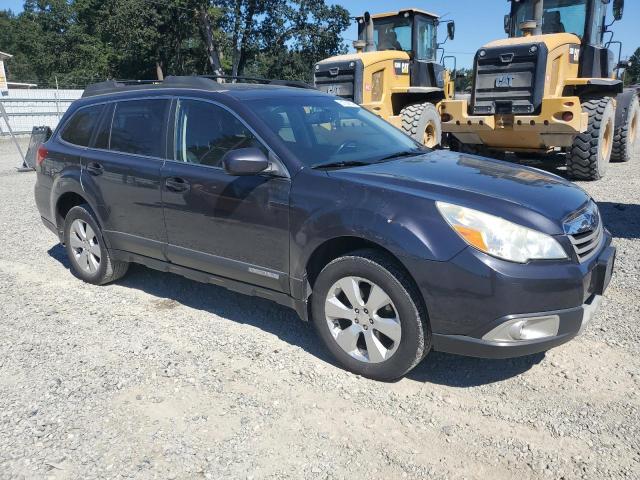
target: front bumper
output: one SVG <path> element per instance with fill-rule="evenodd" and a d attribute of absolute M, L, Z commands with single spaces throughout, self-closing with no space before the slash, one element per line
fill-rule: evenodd
<path fill-rule="evenodd" d="M 514 341 L 496 341 L 459 335 L 433 335 L 433 350 L 468 356 L 482 358 L 504 359 L 529 355 L 545 351 L 563 344 L 569 341 L 582 333 L 590 322 L 601 303 L 602 297 L 594 294 L 585 304 L 577 308 L 558 311 L 546 312 L 541 314 L 510 316 L 499 320 L 503 322 L 508 322 L 514 319 L 523 319 L 541 317 L 557 317 L 559 321 L 559 328 L 557 334 L 553 336 L 539 339 Z"/>
<path fill-rule="evenodd" d="M 502 261 L 471 248 L 465 249 L 448 262 L 414 263 L 408 267 L 417 282 L 426 302 L 433 334 L 433 348 L 438 351 L 487 358 L 505 358 L 521 356 L 544 351 L 567 342 L 582 332 L 593 316 L 610 281 L 614 267 L 616 250 L 611 244 L 611 235 L 605 231 L 598 253 L 586 262 L 567 261 L 563 262 L 535 262 L 525 265 Z"/>
<path fill-rule="evenodd" d="M 498 149 L 521 150 L 536 150 L 571 146 L 576 135 L 587 130 L 588 124 L 588 114 L 582 111 L 579 97 L 544 98 L 540 115 L 469 115 L 469 106 L 467 100 L 453 100 L 443 101 L 440 106 L 442 116 L 449 115 L 450 120 L 442 122 L 443 131 L 453 134 L 457 139 L 466 144 L 484 145 Z M 565 122 L 561 116 L 566 112 L 571 112 L 573 119 Z"/>

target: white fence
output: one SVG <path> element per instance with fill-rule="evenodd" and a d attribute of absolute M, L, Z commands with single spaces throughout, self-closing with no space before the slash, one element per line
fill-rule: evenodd
<path fill-rule="evenodd" d="M 72 102 L 81 97 L 83 90 L 29 89 L 10 89 L 8 96 L 0 96 L 0 101 L 4 106 L 8 116 L 11 128 L 15 134 L 29 134 L 34 126 L 50 126 L 53 130 L 57 125 L 59 120 Z M 4 122 L 0 118 L 0 135 L 8 135 L 8 131 Z"/>

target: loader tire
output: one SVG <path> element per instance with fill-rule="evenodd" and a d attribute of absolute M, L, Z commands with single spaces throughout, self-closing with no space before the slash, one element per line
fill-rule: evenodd
<path fill-rule="evenodd" d="M 567 172 L 572 179 L 581 180 L 599 180 L 605 175 L 607 166 L 611 158 L 614 134 L 615 112 L 614 104 L 611 97 L 601 97 L 582 101 L 582 110 L 588 113 L 589 118 L 587 131 L 578 135 L 575 139 L 567 157 Z"/>
<path fill-rule="evenodd" d="M 440 116 L 434 104 L 430 103 L 420 103 L 407 106 L 401 110 L 400 114 L 402 121 L 402 128 L 406 133 L 417 141 L 430 148 L 436 148 L 440 146 L 442 141 L 442 128 Z"/>
<path fill-rule="evenodd" d="M 611 161 L 616 162 L 628 162 L 633 158 L 637 157 L 640 149 L 640 101 L 636 95 L 631 102 L 627 110 L 626 115 L 623 120 L 623 124 L 616 127 Z"/>

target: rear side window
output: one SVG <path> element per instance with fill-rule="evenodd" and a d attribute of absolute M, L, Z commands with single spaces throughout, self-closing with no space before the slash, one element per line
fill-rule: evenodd
<path fill-rule="evenodd" d="M 74 113 L 63 129 L 61 136 L 62 139 L 72 144 L 85 147 L 88 146 L 94 129 L 100 118 L 104 105 L 95 105 L 79 109 Z"/>
<path fill-rule="evenodd" d="M 163 132 L 170 101 L 165 99 L 147 99 L 143 100 L 124 101 L 116 104 L 112 124 L 110 140 L 110 150 L 147 156 L 158 157 L 164 157 L 165 150 L 163 139 Z"/>
<path fill-rule="evenodd" d="M 214 167 L 221 167 L 221 160 L 228 151 L 238 149 L 252 147 L 259 148 L 267 155 L 268 151 L 240 120 L 223 108 L 207 102 L 192 100 L 180 100 L 178 105 L 175 138 L 175 160 Z"/>

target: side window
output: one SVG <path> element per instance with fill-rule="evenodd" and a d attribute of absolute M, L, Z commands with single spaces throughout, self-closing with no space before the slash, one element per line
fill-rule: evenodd
<path fill-rule="evenodd" d="M 165 99 L 147 99 L 143 100 L 120 101 L 116 104 L 112 122 L 109 150 L 155 157 L 164 157 L 164 144 L 162 140 L 165 121 L 170 101 Z"/>
<path fill-rule="evenodd" d="M 75 112 L 65 126 L 61 134 L 62 139 L 72 144 L 80 146 L 88 146 L 94 129 L 100 118 L 104 105 L 96 105 L 82 108 Z"/>
<path fill-rule="evenodd" d="M 227 152 L 236 149 L 252 147 L 260 148 L 266 154 L 268 153 L 266 149 L 250 131 L 233 115 L 226 110 L 210 103 L 196 100 L 180 100 L 178 105 L 177 112 L 175 135 L 175 160 L 179 161 L 216 167 L 221 167 L 221 160 Z"/>

